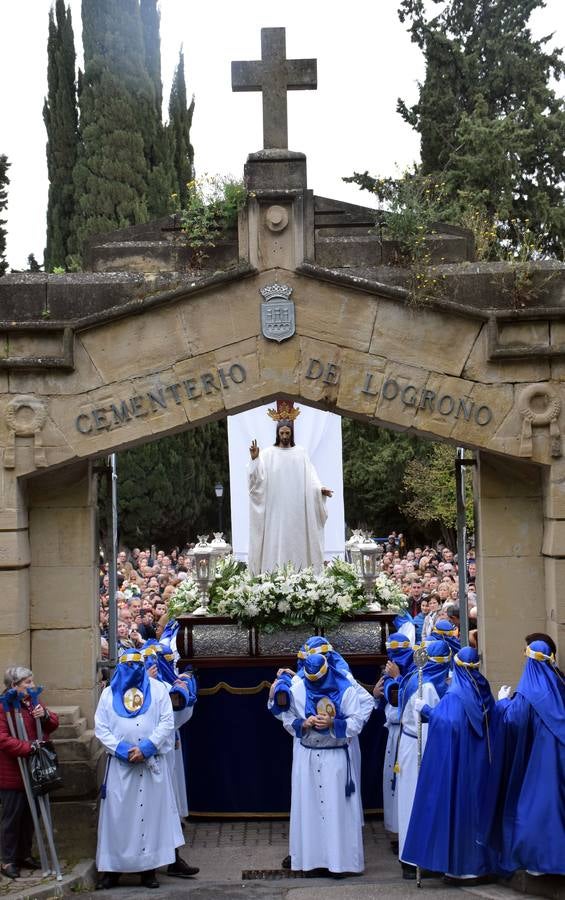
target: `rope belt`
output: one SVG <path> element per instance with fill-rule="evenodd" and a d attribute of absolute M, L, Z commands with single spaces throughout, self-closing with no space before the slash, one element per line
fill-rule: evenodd
<path fill-rule="evenodd" d="M 356 788 L 352 777 L 352 773 L 350 757 L 348 744 L 328 746 L 313 746 L 305 744 L 303 741 L 300 741 L 301 745 L 306 749 L 311 750 L 320 750 L 324 751 L 329 750 L 344 750 L 345 752 L 347 764 L 346 773 L 345 795 L 348 799 L 355 792 Z"/>

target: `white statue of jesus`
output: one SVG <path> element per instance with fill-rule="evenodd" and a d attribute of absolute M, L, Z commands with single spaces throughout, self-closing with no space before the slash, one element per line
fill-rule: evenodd
<path fill-rule="evenodd" d="M 315 470 L 304 448 L 294 444 L 294 420 L 300 411 L 287 401 L 277 401 L 277 411 L 269 410 L 269 415 L 277 421 L 275 444 L 260 451 L 255 439 L 249 448 L 251 459 L 249 467 L 250 526 L 248 567 L 252 574 L 269 571 L 290 562 L 297 569 L 312 567 L 317 571 L 323 570 L 324 552 L 324 526 L 327 518 L 326 497 L 332 497 L 333 491 L 322 486 Z"/>

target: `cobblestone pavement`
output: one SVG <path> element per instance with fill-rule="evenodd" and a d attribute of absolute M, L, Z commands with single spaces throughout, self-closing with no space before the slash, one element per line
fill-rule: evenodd
<path fill-rule="evenodd" d="M 184 858 L 192 864 L 200 867 L 200 875 L 190 880 L 168 878 L 163 872 L 158 875 L 162 886 L 158 893 L 140 889 L 138 876 L 126 876 L 118 889 L 83 895 L 101 900 L 146 896 L 161 897 L 184 897 L 190 900 L 244 900 L 249 897 L 261 900 L 365 900 L 389 897 L 394 900 L 413 897 L 417 900 L 461 900 L 465 896 L 483 897 L 489 900 L 511 900 L 519 895 L 507 887 L 496 884 L 462 890 L 444 885 L 440 879 L 426 879 L 420 892 L 413 881 L 403 881 L 397 858 L 392 852 L 381 822 L 372 820 L 366 822 L 364 832 L 366 869 L 363 876 L 337 881 L 331 878 L 309 879 L 290 874 L 281 868 L 281 862 L 288 851 L 288 821 L 215 822 L 191 822 L 185 827 L 186 845 L 181 852 Z"/>

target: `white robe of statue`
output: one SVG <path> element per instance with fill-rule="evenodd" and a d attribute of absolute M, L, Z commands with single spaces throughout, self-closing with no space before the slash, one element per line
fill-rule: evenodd
<path fill-rule="evenodd" d="M 250 514 L 249 569 L 252 574 L 267 572 L 290 562 L 298 569 L 312 567 L 319 572 L 323 569 L 324 553 L 324 527 L 327 517 L 325 499 L 322 495 L 320 480 L 303 447 L 297 445 L 292 447 L 271 446 L 260 450 L 259 456 L 250 462 L 248 471 L 249 479 Z"/>
<path fill-rule="evenodd" d="M 111 687 L 106 687 L 100 698 L 95 717 L 95 734 L 110 755 L 106 781 L 106 798 L 101 800 L 99 818 L 96 863 L 99 872 L 142 872 L 175 862 L 175 848 L 182 846 L 184 841 L 171 780 L 171 770 L 165 755 L 173 756 L 175 735 L 173 712 L 167 686 L 151 678 L 151 703 L 145 712 L 132 717 L 118 716 L 113 707 L 113 695 Z M 134 764 L 122 761 L 113 755 L 121 740 L 134 744 L 147 737 L 157 747 L 158 753 L 144 762 Z"/>
<path fill-rule="evenodd" d="M 364 868 L 362 825 L 361 785 L 354 774 L 355 792 L 348 798 L 345 794 L 347 760 L 343 744 L 351 745 L 351 740 L 360 733 L 365 721 L 365 713 L 362 707 L 358 689 L 353 685 L 345 690 L 340 702 L 340 715 L 347 718 L 346 739 L 337 739 L 328 734 L 310 730 L 301 738 L 296 737 L 292 723 L 295 718 L 305 719 L 306 690 L 302 679 L 293 679 L 291 687 L 291 709 L 282 716 L 283 726 L 294 737 L 289 844 L 292 870 L 306 871 L 318 868 L 326 868 L 333 872 L 362 872 Z"/>

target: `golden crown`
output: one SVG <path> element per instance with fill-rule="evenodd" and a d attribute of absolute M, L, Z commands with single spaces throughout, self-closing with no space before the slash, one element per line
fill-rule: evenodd
<path fill-rule="evenodd" d="M 268 414 L 273 420 L 278 421 L 285 420 L 294 421 L 300 414 L 300 409 L 294 407 L 293 401 L 281 400 L 277 400 L 277 409 L 268 409 Z"/>

